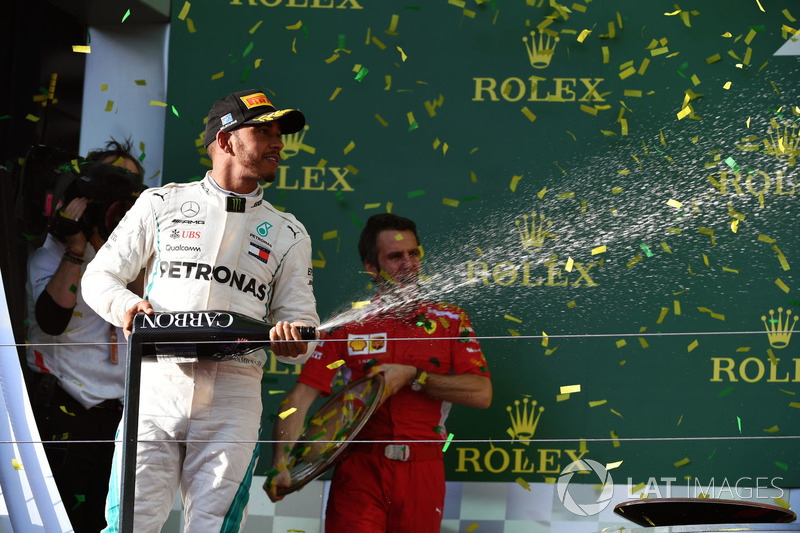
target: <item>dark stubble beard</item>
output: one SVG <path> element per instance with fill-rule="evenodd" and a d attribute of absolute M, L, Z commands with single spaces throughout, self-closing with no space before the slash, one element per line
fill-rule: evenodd
<path fill-rule="evenodd" d="M 237 156 L 243 169 L 243 174 L 250 178 L 254 178 L 261 182 L 272 183 L 275 179 L 275 171 L 269 171 L 265 172 L 259 168 L 263 163 L 263 154 L 255 154 L 237 149 Z M 234 130 L 233 134 L 239 141 L 239 146 L 242 148 L 243 144 Z"/>

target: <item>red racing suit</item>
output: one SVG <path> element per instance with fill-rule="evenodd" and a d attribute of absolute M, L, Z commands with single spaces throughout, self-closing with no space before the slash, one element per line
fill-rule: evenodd
<path fill-rule="evenodd" d="M 341 531 L 439 531 L 444 502 L 445 488 L 441 443 L 447 438 L 445 423 L 451 404 L 405 387 L 388 399 L 372 416 L 357 437 L 357 441 L 387 441 L 406 444 L 406 449 L 384 443 L 349 445 L 348 451 L 353 450 L 336 467 L 326 513 L 326 531 L 333 533 Z M 328 394 L 332 392 L 332 382 L 338 370 L 332 363 L 343 360 L 346 366 L 342 366 L 346 379 L 355 380 L 367 374 L 372 366 L 388 363 L 411 365 L 432 374 L 473 374 L 491 377 L 467 313 L 456 306 L 444 303 L 422 303 L 404 319 L 383 314 L 347 324 L 333 331 L 319 344 L 299 376 L 298 381 Z M 438 441 L 417 444 L 413 441 Z"/>

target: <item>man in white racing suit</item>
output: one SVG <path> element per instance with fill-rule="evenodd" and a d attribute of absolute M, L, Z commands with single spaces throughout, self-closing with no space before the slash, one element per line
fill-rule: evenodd
<path fill-rule="evenodd" d="M 282 362 L 300 364 L 308 358 L 316 343 L 302 342 L 297 325 L 319 325 L 312 286 L 311 241 L 305 229 L 292 215 L 280 212 L 262 198 L 261 181 L 273 182 L 283 146 L 280 135 L 301 130 L 306 121 L 298 110 L 276 110 L 261 90 L 235 92 L 216 102 L 209 113 L 204 140 L 214 166 L 202 181 L 148 189 L 129 211 L 87 268 L 82 286 L 84 299 L 100 315 L 129 333 L 136 312 L 207 310 L 228 310 L 276 324 L 270 333 L 271 349 Z M 136 474 L 134 526 L 135 532 L 159 532 L 172 507 L 178 486 L 182 489 L 186 532 L 242 531 L 250 485 L 258 453 L 257 444 L 262 410 L 260 382 L 266 355 L 262 349 L 245 359 L 221 362 L 206 360 L 186 362 L 143 361 Z M 106 511 L 107 531 L 117 531 L 119 516 L 119 482 L 121 447 L 118 443 Z M 144 300 L 125 288 L 145 268 Z"/>

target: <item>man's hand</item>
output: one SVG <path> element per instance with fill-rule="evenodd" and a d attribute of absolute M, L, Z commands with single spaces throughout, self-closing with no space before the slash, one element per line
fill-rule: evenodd
<path fill-rule="evenodd" d="M 385 381 L 381 404 L 387 399 L 396 393 L 405 386 L 410 385 L 416 374 L 416 368 L 412 366 L 399 364 L 385 364 L 375 366 L 370 369 L 369 376 L 373 376 L 378 373 L 383 373 Z"/>
<path fill-rule="evenodd" d="M 291 477 L 288 468 L 284 468 L 273 477 L 268 477 L 263 486 L 263 488 L 272 502 L 277 502 L 283 499 L 285 497 L 277 495 L 277 487 L 288 487 L 291 482 Z"/>
<path fill-rule="evenodd" d="M 154 313 L 154 310 L 148 300 L 142 300 L 126 311 L 123 323 L 123 330 L 126 340 L 132 332 L 134 316 L 138 313 L 144 313 L 150 315 Z"/>
<path fill-rule="evenodd" d="M 78 222 L 83 215 L 88 206 L 88 199 L 80 197 L 72 200 L 64 207 L 58 211 L 52 225 L 51 232 L 57 237 L 62 239 L 66 242 L 67 246 L 79 253 L 83 253 L 86 246 L 87 240 Z"/>
<path fill-rule="evenodd" d="M 294 359 L 300 355 L 305 354 L 308 349 L 308 342 L 303 341 L 300 333 L 297 327 L 310 325 L 302 322 L 290 322 L 278 321 L 270 332 L 271 349 L 276 356 L 282 356 Z"/>

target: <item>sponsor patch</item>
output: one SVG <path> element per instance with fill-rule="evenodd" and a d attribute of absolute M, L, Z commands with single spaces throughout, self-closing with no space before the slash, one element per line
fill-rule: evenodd
<path fill-rule="evenodd" d="M 250 109 L 257 106 L 268 105 L 274 107 L 266 96 L 262 93 L 258 93 L 250 95 L 241 97 L 240 98 L 247 108 Z"/>
<path fill-rule="evenodd" d="M 354 356 L 372 354 L 386 353 L 387 349 L 387 333 L 375 333 L 368 335 L 362 335 L 352 334 L 348 335 L 348 340 L 347 344 L 348 350 L 348 355 Z"/>
<path fill-rule="evenodd" d="M 257 227 L 257 232 L 259 236 L 263 237 L 267 237 L 269 233 L 269 230 L 273 227 L 272 224 L 268 223 L 269 222 L 264 222 Z"/>
<path fill-rule="evenodd" d="M 244 213 L 246 205 L 246 199 L 242 197 L 230 196 L 226 196 L 226 211 L 231 212 Z"/>
<path fill-rule="evenodd" d="M 231 113 L 229 113 L 221 117 L 221 121 L 222 127 L 224 127 L 233 121 L 233 119 Z"/>
<path fill-rule="evenodd" d="M 269 250 L 256 244 L 251 242 L 250 244 L 248 253 L 261 261 L 266 264 L 269 260 L 270 252 Z"/>

